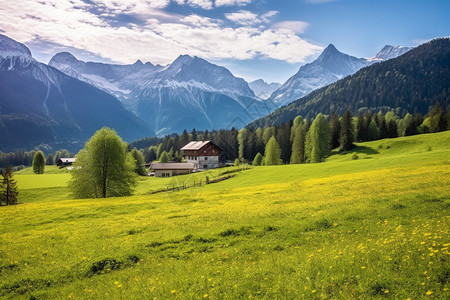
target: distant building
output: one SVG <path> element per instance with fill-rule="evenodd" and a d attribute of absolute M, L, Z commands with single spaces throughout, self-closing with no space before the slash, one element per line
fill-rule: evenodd
<path fill-rule="evenodd" d="M 155 172 L 155 176 L 158 177 L 170 177 L 174 176 L 179 175 L 189 174 L 197 170 L 196 165 L 192 163 L 152 163 L 151 165 L 151 169 Z"/>
<path fill-rule="evenodd" d="M 76 160 L 76 158 L 60 158 L 56 163 L 56 165 L 60 167 L 61 168 L 71 166 Z"/>
<path fill-rule="evenodd" d="M 213 169 L 218 167 L 219 163 L 219 156 L 221 149 L 210 141 L 192 141 L 180 149 L 184 152 L 184 157 L 187 163 L 192 163 L 196 165 L 198 170 Z"/>

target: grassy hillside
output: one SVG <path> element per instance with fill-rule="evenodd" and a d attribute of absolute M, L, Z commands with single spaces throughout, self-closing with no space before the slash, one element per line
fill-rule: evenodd
<path fill-rule="evenodd" d="M 149 193 L 177 182 L 194 182 L 190 175 L 173 178 L 146 178 L 141 180 L 135 196 L 122 198 L 72 200 L 65 185 L 70 175 L 59 170 L 42 175 L 31 175 L 25 170 L 17 174 L 22 205 L 0 208 L 0 297 L 25 299 L 36 298 L 106 299 L 133 298 L 228 298 L 307 298 L 372 298 L 413 299 L 429 297 L 445 299 L 449 297 L 450 262 L 449 258 L 450 186 L 450 132 L 362 143 L 355 150 L 359 159 L 352 159 L 353 152 L 333 155 L 324 163 L 318 164 L 259 167 L 236 173 L 235 177 L 222 182 L 175 192 L 153 194 Z M 225 170 L 215 170 L 213 176 Z M 197 174 L 196 181 L 205 174 Z"/>

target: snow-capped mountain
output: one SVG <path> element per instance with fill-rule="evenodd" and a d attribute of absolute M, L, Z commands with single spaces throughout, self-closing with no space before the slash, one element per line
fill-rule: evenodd
<path fill-rule="evenodd" d="M 126 140 L 131 141 L 154 133 L 147 125 L 125 109 L 119 101 L 110 95 L 90 85 L 66 75 L 56 69 L 35 60 L 26 46 L 0 34 L 0 149 L 4 151 L 13 150 L 21 147 L 28 148 L 44 143 L 76 150 L 83 146 L 84 141 L 90 137 L 94 132 L 104 126 L 112 127 Z"/>
<path fill-rule="evenodd" d="M 115 96 L 124 103 L 127 108 L 146 122 L 161 135 L 193 128 L 200 129 L 213 129 L 237 127 L 241 127 L 252 120 L 270 112 L 273 108 L 256 98 L 254 93 L 243 79 L 234 77 L 228 69 L 210 63 L 200 58 L 182 55 L 170 64 L 166 66 L 155 66 L 149 63 L 144 64 L 139 61 L 132 65 L 117 65 L 86 62 L 78 60 L 69 53 L 60 53 L 51 58 L 50 65 L 69 75 L 94 85 Z"/>
<path fill-rule="evenodd" d="M 262 79 L 258 79 L 249 83 L 249 86 L 253 91 L 258 98 L 261 99 L 265 100 L 269 98 L 272 93 L 276 90 L 282 86 L 280 85 L 282 84 L 273 82 L 269 84 Z"/>
<path fill-rule="evenodd" d="M 358 58 L 339 52 L 334 45 L 330 44 L 315 61 L 301 67 L 297 73 L 286 81 L 283 85 L 270 96 L 269 100 L 281 106 L 288 104 L 293 101 L 298 99 L 312 91 L 321 87 L 325 86 L 354 73 L 360 69 L 370 64 L 366 59 Z"/>
<path fill-rule="evenodd" d="M 376 60 L 380 61 L 392 59 L 404 54 L 414 48 L 412 47 L 399 46 L 385 45 L 375 56 L 375 57 L 368 59 L 371 60 Z"/>
<path fill-rule="evenodd" d="M 335 82 L 347 76 L 355 73 L 362 68 L 377 62 L 394 58 L 410 50 L 412 48 L 397 46 L 386 46 L 373 58 L 368 59 L 362 58 L 357 58 L 338 51 L 334 45 L 330 44 L 315 61 L 301 67 L 297 73 L 286 81 L 283 85 L 270 96 L 269 100 L 280 106 L 286 105 L 306 95 L 312 91 Z"/>

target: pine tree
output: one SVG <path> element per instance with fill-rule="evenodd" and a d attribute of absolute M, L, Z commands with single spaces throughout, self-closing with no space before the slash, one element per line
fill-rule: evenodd
<path fill-rule="evenodd" d="M 330 120 L 331 132 L 331 148 L 334 149 L 338 147 L 339 147 L 340 143 L 339 142 L 339 138 L 341 129 L 341 125 L 340 121 L 339 116 L 337 113 L 333 113 Z"/>
<path fill-rule="evenodd" d="M 263 133 L 262 136 L 263 143 L 266 145 L 271 137 L 275 135 L 275 127 L 271 126 L 265 128 Z"/>
<path fill-rule="evenodd" d="M 331 140 L 330 127 L 327 120 L 325 118 L 320 112 L 316 117 L 312 124 L 307 133 L 306 138 L 305 154 L 307 162 L 323 162 L 330 152 Z"/>
<path fill-rule="evenodd" d="M 340 124 L 341 122 L 341 127 L 339 139 L 340 145 L 340 150 L 342 151 L 346 151 L 350 150 L 354 147 L 353 143 L 354 139 L 354 131 L 352 121 L 352 117 L 351 113 L 349 109 L 348 108 L 342 117 Z"/>
<path fill-rule="evenodd" d="M 0 183 L 0 205 L 4 204 L 5 205 L 13 205 L 17 204 L 17 198 L 19 193 L 16 181 L 13 178 L 13 172 L 9 165 L 7 165 L 4 170 L 1 171 L 2 179 Z"/>
<path fill-rule="evenodd" d="M 33 164 L 32 162 L 33 172 L 36 174 L 42 174 L 44 173 L 45 165 L 46 162 L 45 157 L 42 151 L 40 150 L 36 152 L 33 158 Z"/>
<path fill-rule="evenodd" d="M 254 166 L 261 166 L 262 162 L 263 156 L 258 152 L 254 158 L 252 164 Z"/>
<path fill-rule="evenodd" d="M 46 165 L 53 165 L 54 163 L 54 158 L 52 154 L 48 154 L 46 160 Z"/>
<path fill-rule="evenodd" d="M 264 158 L 265 164 L 266 166 L 271 165 L 278 165 L 282 164 L 281 155 L 281 150 L 279 145 L 274 136 L 272 136 L 269 140 L 266 145 Z"/>
<path fill-rule="evenodd" d="M 429 129 L 431 133 L 439 132 L 442 131 L 446 130 L 447 126 L 446 122 L 447 124 L 446 116 L 439 103 L 438 101 L 430 110 L 428 114 L 428 116 L 430 119 L 430 127 Z"/>

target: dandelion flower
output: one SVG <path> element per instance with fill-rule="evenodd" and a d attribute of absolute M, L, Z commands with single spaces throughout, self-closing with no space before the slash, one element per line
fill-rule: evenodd
<path fill-rule="evenodd" d="M 427 290 L 426 295 L 430 295 L 434 293 L 432 291 L 428 291 Z"/>

